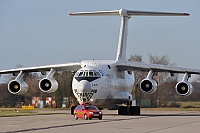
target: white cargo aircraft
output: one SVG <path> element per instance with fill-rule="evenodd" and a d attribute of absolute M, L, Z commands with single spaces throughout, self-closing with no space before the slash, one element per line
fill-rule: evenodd
<path fill-rule="evenodd" d="M 23 79 L 25 78 L 24 74 L 32 72 L 41 72 L 48 71 L 46 77 L 40 80 L 39 85 L 40 90 L 44 92 L 51 93 L 56 91 L 58 87 L 58 82 L 54 78 L 54 73 L 58 71 L 71 71 L 76 72 L 73 78 L 72 88 L 75 96 L 80 104 L 84 102 L 89 102 L 100 107 L 108 107 L 114 105 L 119 105 L 127 102 L 127 106 L 118 106 L 118 114 L 140 115 L 140 107 L 131 105 L 133 98 L 130 92 L 133 90 L 134 80 L 134 75 L 131 71 L 138 70 L 147 71 L 149 72 L 146 78 L 141 81 L 140 86 L 141 90 L 150 94 L 155 92 L 157 88 L 157 83 L 153 80 L 154 72 L 168 72 L 172 74 L 175 73 L 184 73 L 182 81 L 178 82 L 175 88 L 177 93 L 183 96 L 187 96 L 191 94 L 193 89 L 191 84 L 187 81 L 192 74 L 200 74 L 200 70 L 191 69 L 162 65 L 141 63 L 137 62 L 127 61 L 126 56 L 126 50 L 128 30 L 128 20 L 133 16 L 189 16 L 189 13 L 175 13 L 157 12 L 137 11 L 122 9 L 119 10 L 107 11 L 87 12 L 83 12 L 71 13 L 68 15 L 75 16 L 102 16 L 117 15 L 121 16 L 121 24 L 119 36 L 118 46 L 116 60 L 84 60 L 80 62 L 75 62 L 63 64 L 51 65 L 35 67 L 21 68 L 8 70 L 4 70 L 0 71 L 0 74 L 6 74 L 11 73 L 18 76 L 16 78 L 8 83 L 8 89 L 10 93 L 14 94 L 21 95 L 26 93 L 28 89 L 27 83 Z"/>

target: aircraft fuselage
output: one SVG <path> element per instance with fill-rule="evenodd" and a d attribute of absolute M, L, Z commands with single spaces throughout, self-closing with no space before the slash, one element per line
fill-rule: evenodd
<path fill-rule="evenodd" d="M 134 79 L 134 74 L 126 71 L 118 71 L 115 65 L 115 61 L 93 60 L 89 60 L 87 61 L 82 61 L 81 64 L 82 68 L 77 71 L 73 78 L 72 86 L 73 92 L 75 96 L 80 104 L 84 102 L 90 102 L 100 107 L 106 107 L 111 105 L 119 104 L 132 100 L 132 95 L 130 94 L 133 89 Z"/>

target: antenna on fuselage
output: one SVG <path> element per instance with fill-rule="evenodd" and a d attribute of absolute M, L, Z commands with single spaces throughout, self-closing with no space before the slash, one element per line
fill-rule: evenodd
<path fill-rule="evenodd" d="M 128 21 L 131 17 L 132 16 L 188 16 L 191 14 L 185 13 L 174 13 L 162 12 L 158 12 L 140 11 L 129 10 L 123 9 L 119 9 L 121 10 L 104 11 L 88 12 L 81 12 L 71 13 L 68 15 L 87 16 L 121 16 L 121 24 L 119 36 L 118 45 L 116 60 L 126 60 L 126 47 L 127 43 L 128 27 Z"/>

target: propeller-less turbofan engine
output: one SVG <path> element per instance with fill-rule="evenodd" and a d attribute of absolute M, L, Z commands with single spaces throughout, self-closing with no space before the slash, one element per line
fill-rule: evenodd
<path fill-rule="evenodd" d="M 181 81 L 177 83 L 175 88 L 177 93 L 182 96 L 188 96 L 192 93 L 193 89 L 192 85 L 188 82 L 188 80 L 190 76 L 188 73 L 185 73 L 183 77 L 182 81 Z"/>
<path fill-rule="evenodd" d="M 150 93 L 150 94 L 154 93 L 157 89 L 157 85 L 156 81 L 152 79 L 153 77 L 153 72 L 154 71 L 150 70 L 147 76 L 147 78 L 143 79 L 140 83 L 140 89 L 144 92 Z"/>
<path fill-rule="evenodd" d="M 15 80 L 10 81 L 8 84 L 8 91 L 13 94 L 21 95 L 26 93 L 28 91 L 28 87 L 27 83 L 23 80 L 24 73 L 22 70 L 18 75 Z"/>
<path fill-rule="evenodd" d="M 55 92 L 58 88 L 58 83 L 54 78 L 53 76 L 56 71 L 53 69 L 51 69 L 47 76 L 46 77 L 46 78 L 41 79 L 39 83 L 39 87 L 41 91 L 48 93 L 50 93 Z"/>

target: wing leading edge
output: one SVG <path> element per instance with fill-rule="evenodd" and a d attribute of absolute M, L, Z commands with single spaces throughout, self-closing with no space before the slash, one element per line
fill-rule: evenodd
<path fill-rule="evenodd" d="M 70 63 L 60 64 L 52 65 L 48 65 L 35 67 L 19 68 L 15 69 L 3 70 L 0 71 L 0 75 L 1 74 L 17 73 L 21 71 L 28 72 L 35 72 L 50 71 L 52 69 L 56 70 L 57 71 L 76 71 L 81 68 L 81 63 L 79 62 L 72 62 Z"/>
<path fill-rule="evenodd" d="M 154 64 L 150 64 L 138 62 L 128 61 L 117 61 L 116 64 L 116 68 L 117 66 L 118 70 L 125 71 L 131 70 L 135 70 L 148 71 L 153 70 L 155 72 L 162 72 L 177 73 L 181 73 L 196 74 L 200 74 L 200 70 L 198 69 L 193 69 L 177 67 L 164 65 Z"/>

